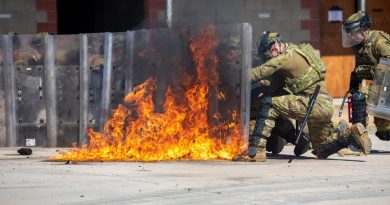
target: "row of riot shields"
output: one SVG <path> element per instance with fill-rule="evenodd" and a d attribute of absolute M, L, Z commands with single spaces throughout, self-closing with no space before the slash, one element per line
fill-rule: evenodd
<path fill-rule="evenodd" d="M 116 108 L 133 88 L 151 77 L 156 79 L 156 94 L 154 99 L 157 112 L 165 100 L 164 94 L 168 87 L 179 88 L 182 84 L 182 75 L 197 74 L 189 44 L 202 31 L 203 27 L 189 27 L 187 28 L 170 28 L 130 31 L 119 33 L 97 33 L 70 35 L 28 34 L 3 35 L 0 44 L 0 146 L 55 146 L 66 147 L 76 142 L 79 146 L 88 142 L 87 129 L 91 128 L 96 131 L 102 130 L 105 123 L 111 114 L 111 110 Z M 218 112 L 222 114 L 226 111 L 236 111 L 238 115 L 237 122 L 242 126 L 242 136 L 247 136 L 249 115 L 249 83 L 247 73 L 247 69 L 251 67 L 251 58 L 252 32 L 249 23 L 224 25 L 215 27 L 215 34 L 220 41 L 215 52 L 218 58 L 219 83 L 214 99 L 218 93 L 224 92 L 224 101 L 210 99 L 210 113 Z"/>

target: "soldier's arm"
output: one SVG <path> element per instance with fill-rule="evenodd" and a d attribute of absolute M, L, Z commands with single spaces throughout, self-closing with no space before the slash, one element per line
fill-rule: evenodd
<path fill-rule="evenodd" d="M 273 58 L 269 60 L 265 63 L 261 65 L 251 69 L 250 74 L 251 80 L 253 81 L 257 81 L 262 79 L 268 77 L 277 71 L 281 70 L 285 68 L 285 66 L 290 58 L 291 54 L 289 53 L 283 53 L 278 56 Z"/>
<path fill-rule="evenodd" d="M 390 42 L 388 40 L 381 36 L 379 36 L 377 40 L 375 42 L 373 53 L 377 59 L 380 59 L 381 57 L 388 58 L 390 59 Z"/>
<path fill-rule="evenodd" d="M 360 65 L 356 67 L 355 66 L 354 70 L 351 75 L 351 80 L 352 78 L 352 74 L 354 74 L 356 78 L 359 78 L 360 80 L 365 79 L 372 80 L 374 75 L 375 70 L 375 66 L 367 65 Z"/>
<path fill-rule="evenodd" d="M 388 40 L 381 36 L 379 36 L 377 40 L 374 43 L 372 50 L 374 57 L 378 60 L 378 64 L 381 57 L 390 58 L 390 43 Z M 366 65 L 360 65 L 354 69 L 354 74 L 361 79 L 367 79 L 372 80 L 374 76 L 376 66 Z"/>

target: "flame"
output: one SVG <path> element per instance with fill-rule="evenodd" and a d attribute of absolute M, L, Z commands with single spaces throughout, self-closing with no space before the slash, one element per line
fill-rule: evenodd
<path fill-rule="evenodd" d="M 197 77 L 193 84 L 179 95 L 169 88 L 165 94 L 165 101 L 163 107 L 163 111 L 159 113 L 155 112 L 155 106 L 153 102 L 153 93 L 156 88 L 156 80 L 151 78 L 142 84 L 134 88 L 134 91 L 126 96 L 123 105 L 119 105 L 117 109 L 112 111 L 112 117 L 106 122 L 103 132 L 95 132 L 88 129 L 89 143 L 81 148 L 75 146 L 70 151 L 51 157 L 52 160 L 99 161 L 148 161 L 171 160 L 195 160 L 230 159 L 235 155 L 241 153 L 247 146 L 240 134 L 240 128 L 235 110 L 231 114 L 231 119 L 222 122 L 220 113 L 213 114 L 213 124 L 208 114 L 210 93 L 210 89 L 217 86 L 219 79 L 217 71 L 217 58 L 215 54 L 215 49 L 218 44 L 218 40 L 215 36 L 213 27 L 210 26 L 203 30 L 202 34 L 190 44 L 197 71 Z M 224 94 L 220 93 L 216 94 L 220 96 Z"/>

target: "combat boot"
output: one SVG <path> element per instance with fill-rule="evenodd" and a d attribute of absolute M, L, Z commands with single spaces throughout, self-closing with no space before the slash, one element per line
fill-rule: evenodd
<path fill-rule="evenodd" d="M 351 128 L 351 134 L 349 135 L 352 135 L 354 140 L 351 141 L 351 145 L 359 149 L 366 155 L 370 153 L 371 151 L 372 144 L 370 139 L 368 135 L 368 132 L 363 124 L 359 123 L 355 123 Z"/>
<path fill-rule="evenodd" d="M 266 160 L 266 153 L 265 148 L 258 148 L 255 156 L 248 156 L 247 154 L 239 155 L 236 156 L 232 158 L 232 161 L 252 162 L 265 162 Z"/>
<path fill-rule="evenodd" d="M 335 139 L 336 139 L 341 136 L 345 136 L 348 134 L 345 132 L 349 132 L 350 128 L 349 123 L 342 119 L 341 119 L 338 124 L 334 131 Z M 344 148 L 340 150 L 339 149 L 338 154 L 343 157 L 346 156 L 359 156 L 363 155 L 360 151 L 356 151 L 352 150 L 349 148 Z"/>
<path fill-rule="evenodd" d="M 254 158 L 256 162 L 265 162 L 266 160 L 266 148 L 262 147 L 259 147 L 256 153 L 256 156 Z"/>
<path fill-rule="evenodd" d="M 256 150 L 256 154 L 254 155 L 248 155 L 248 153 L 238 155 L 232 158 L 232 161 L 236 161 L 251 162 L 265 162 L 266 160 L 266 141 L 265 139 L 261 139 L 259 145 L 259 146 Z"/>
<path fill-rule="evenodd" d="M 359 149 L 361 149 L 364 154 L 368 154 L 371 150 L 371 145 L 372 147 L 371 141 L 368 136 L 368 133 L 363 124 L 359 123 L 355 123 L 348 131 L 346 131 L 347 136 L 342 136 L 335 140 L 313 151 L 312 153 L 321 159 L 325 159 L 329 156 L 335 153 L 344 148 L 346 148 L 351 145 Z"/>

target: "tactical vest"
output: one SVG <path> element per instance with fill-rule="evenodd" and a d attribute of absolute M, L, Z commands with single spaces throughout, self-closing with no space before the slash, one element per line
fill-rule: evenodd
<path fill-rule="evenodd" d="M 356 66 L 364 65 L 368 65 L 375 66 L 378 64 L 379 60 L 380 59 L 376 59 L 372 51 L 372 47 L 377 37 L 381 36 L 385 38 L 386 40 L 390 42 L 390 36 L 386 33 L 382 31 L 372 31 L 372 33 L 369 37 L 367 42 L 363 47 L 358 50 L 358 53 L 356 57 Z"/>
<path fill-rule="evenodd" d="M 326 71 L 326 67 L 323 63 L 320 57 L 315 53 L 314 48 L 309 44 L 304 44 L 306 43 L 298 45 L 299 46 L 293 50 L 296 52 L 300 55 L 308 62 L 309 66 L 306 72 L 302 74 L 302 75 L 287 82 L 286 83 L 289 89 L 295 94 L 297 94 L 312 85 L 316 83 L 325 79 Z"/>

